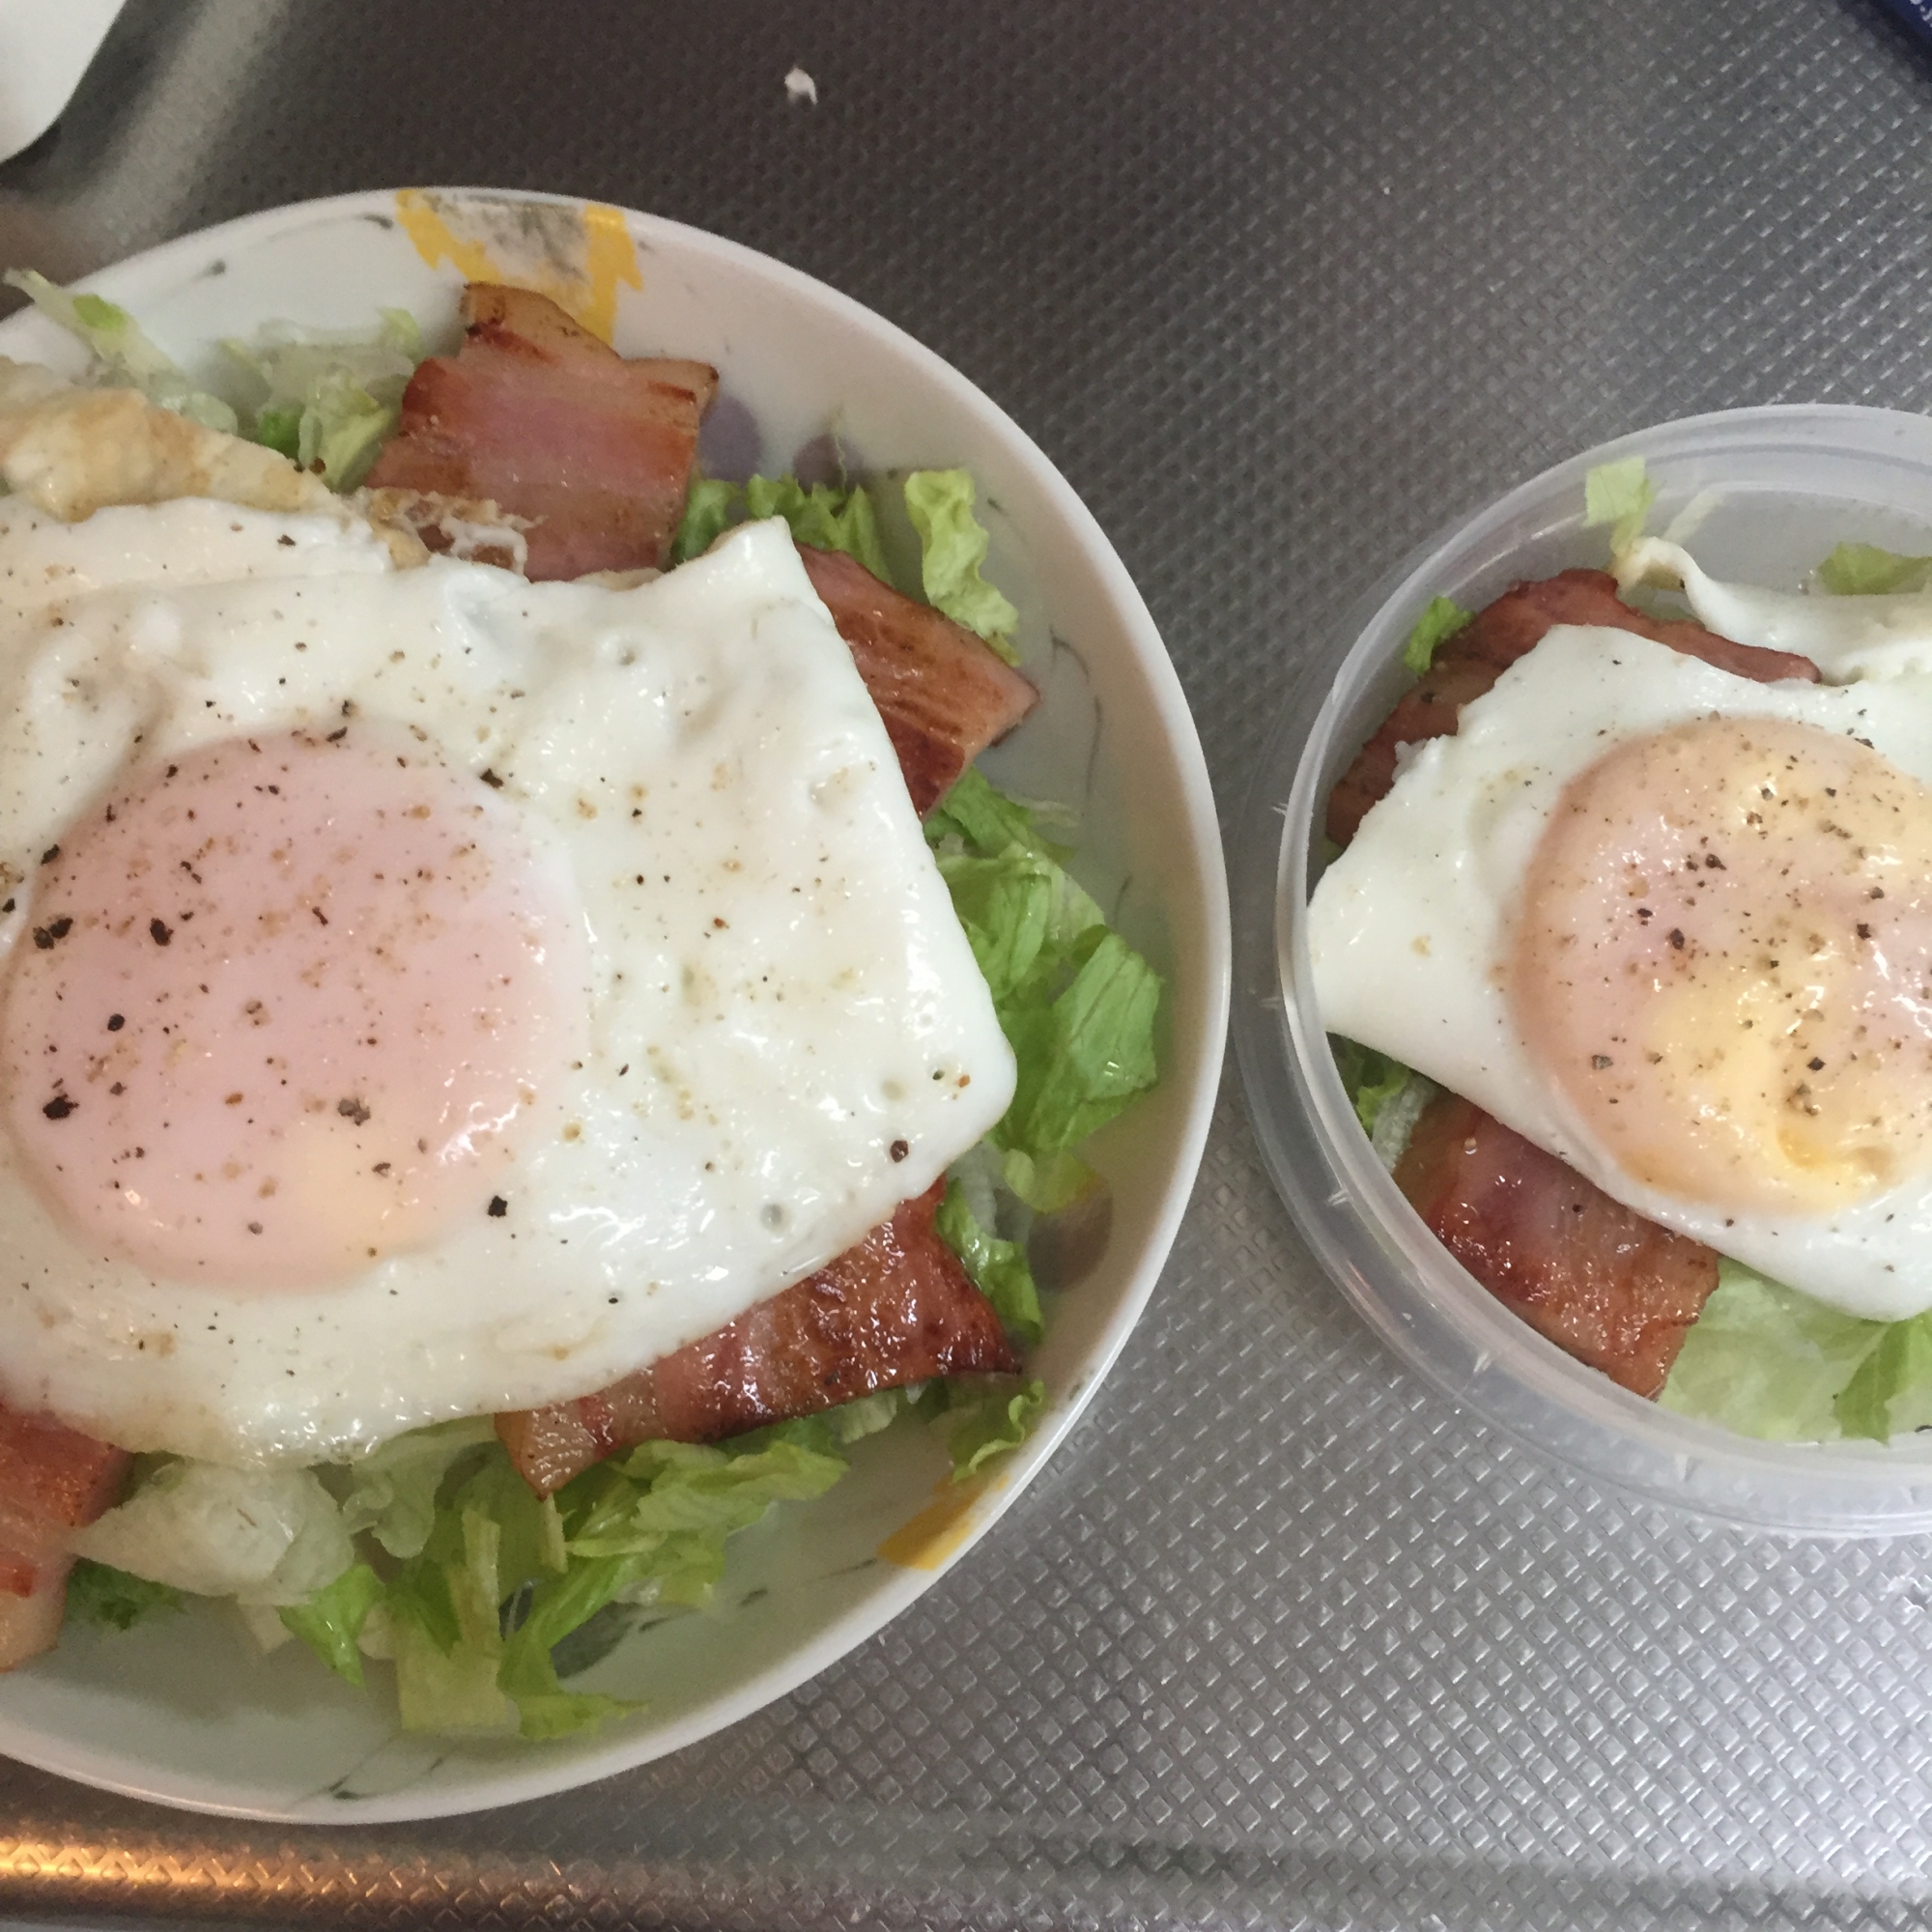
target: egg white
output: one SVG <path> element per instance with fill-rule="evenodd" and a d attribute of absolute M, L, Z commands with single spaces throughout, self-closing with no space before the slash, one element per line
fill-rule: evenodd
<path fill-rule="evenodd" d="M 368 715 L 425 731 L 448 764 L 490 777 L 571 883 L 588 945 L 587 1052 L 515 1125 L 508 1208 L 327 1289 L 255 1294 L 149 1280 L 127 1263 L 85 1252 L 38 1198 L 14 1151 L 0 1136 L 0 1206 L 11 1251 L 0 1280 L 0 1396 L 127 1445 L 228 1462 L 325 1460 L 446 1417 L 538 1405 L 590 1391 L 716 1327 L 858 1240 L 995 1123 L 1012 1094 L 1013 1062 L 913 810 L 883 725 L 781 524 L 751 526 L 690 565 L 636 589 L 525 582 L 500 570 L 444 559 L 398 572 L 378 541 L 354 524 L 181 501 L 60 525 L 14 507 L 0 514 L 0 876 L 14 908 L 0 923 L 2 955 L 34 919 L 34 858 L 128 765 L 244 733 Z"/>
<path fill-rule="evenodd" d="M 1592 1138 L 1521 1043 L 1503 987 L 1520 885 L 1565 785 L 1619 745 L 1710 714 L 1786 719 L 1861 739 L 1914 779 L 1932 784 L 1932 677 L 1899 674 L 1881 684 L 1752 683 L 1624 631 L 1560 626 L 1463 711 L 1458 732 L 1410 749 L 1390 793 L 1368 813 L 1352 841 L 1325 871 L 1311 899 L 1307 928 L 1314 986 L 1325 1029 L 1395 1056 L 1563 1159 L 1616 1200 L 1776 1279 L 1860 1316 L 1895 1321 L 1932 1307 L 1932 1176 L 1914 1179 L 1884 1195 L 1828 1215 L 1767 1214 L 1702 1207 L 1634 1182 Z"/>

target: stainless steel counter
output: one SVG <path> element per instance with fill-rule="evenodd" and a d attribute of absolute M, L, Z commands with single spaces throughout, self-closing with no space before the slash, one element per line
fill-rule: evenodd
<path fill-rule="evenodd" d="M 914 4 L 914 0 L 438 7 L 412 0 L 132 0 L 67 117 L 0 175 L 0 258 L 67 276 L 185 230 L 281 200 L 409 181 L 556 187 L 652 210 L 741 240 L 824 278 L 912 330 L 1011 410 L 1083 492 L 1145 589 L 1192 697 L 1230 825 L 1293 664 L 1379 570 L 1449 516 L 1569 451 L 1650 420 L 1734 404 L 1800 399 L 1932 406 L 1932 71 L 1874 0 L 1636 0 L 1619 9 L 1505 0 Z M 572 1796 L 450 1824 L 328 1833 L 194 1820 L 0 1766 L 0 1913 L 386 1925 L 1669 1926 L 1914 1925 L 1932 1916 L 1932 1544 L 1784 1545 L 1634 1508 L 1539 1463 L 1396 1368 L 1316 1272 L 1264 1178 L 1231 1081 L 1186 1232 L 1145 1322 L 1068 1449 L 973 1558 L 869 1645 L 791 1697 L 682 1756 Z M 817 105 L 786 99 L 794 64 L 814 77 Z"/>

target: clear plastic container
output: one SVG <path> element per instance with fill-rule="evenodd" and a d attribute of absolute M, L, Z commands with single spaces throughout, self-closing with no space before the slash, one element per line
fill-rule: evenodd
<path fill-rule="evenodd" d="M 1380 1337 L 1452 1397 L 1531 1447 L 1623 1491 L 1732 1522 L 1789 1533 L 1861 1536 L 1932 1529 L 1932 1433 L 1889 1443 L 1781 1444 L 1756 1441 L 1658 1407 L 1575 1361 L 1492 1296 L 1435 1240 L 1373 1152 L 1339 1080 L 1312 994 L 1303 909 L 1320 864 L 1316 827 L 1331 784 L 1410 680 L 1399 660 L 1407 632 L 1432 594 L 1478 609 L 1515 582 L 1606 560 L 1605 532 L 1583 527 L 1584 473 L 1597 463 L 1641 454 L 1659 495 L 1648 527 L 1685 536 L 1712 575 L 1793 589 L 1836 543 L 1850 538 L 1920 554 L 1932 552 L 1932 418 L 1871 410 L 1823 406 L 1765 408 L 1701 416 L 1640 432 L 1550 469 L 1429 543 L 1367 595 L 1331 647 L 1312 649 L 1260 768 L 1240 827 L 1236 861 L 1236 1045 L 1252 1115 L 1271 1176 L 1318 1258 Z"/>

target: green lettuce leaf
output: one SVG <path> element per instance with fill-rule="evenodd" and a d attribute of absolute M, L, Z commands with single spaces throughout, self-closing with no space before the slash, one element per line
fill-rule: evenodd
<path fill-rule="evenodd" d="M 1443 642 L 1472 622 L 1474 613 L 1449 598 L 1438 596 L 1432 597 L 1409 633 L 1403 654 L 1404 667 L 1418 677 L 1427 671 L 1436 651 Z"/>
<path fill-rule="evenodd" d="M 1120 936 L 1105 928 L 1089 928 L 1068 950 L 1065 961 L 1072 977 L 1057 991 L 1062 962 L 1044 960 L 997 1010 L 1019 1064 L 1014 1099 L 993 1134 L 996 1145 L 1039 1158 L 1072 1150 L 1157 1082 L 1153 1031 L 1162 990 L 1160 979 Z"/>
<path fill-rule="evenodd" d="M 392 1556 L 409 1559 L 423 1549 L 434 1522 L 439 1488 L 454 1463 L 495 1439 L 490 1418 L 476 1418 L 413 1431 L 393 1439 L 360 1462 L 348 1465 L 349 1486 L 341 1505 L 345 1528 L 353 1535 L 368 1530 Z"/>
<path fill-rule="evenodd" d="M 1656 498 L 1656 489 L 1648 475 L 1643 457 L 1632 457 L 1594 467 L 1585 475 L 1585 525 L 1590 527 L 1610 525 L 1610 548 L 1613 555 L 1628 548 L 1640 536 Z"/>
<path fill-rule="evenodd" d="M 1066 873 L 1058 848 L 1039 834 L 1034 811 L 998 792 L 978 771 L 969 770 L 926 820 L 926 832 L 976 957 L 993 991 L 996 1010 L 1019 1065 L 1014 1100 L 991 1137 L 996 1147 L 1028 1162 L 1009 1175 L 1039 1185 L 1015 1187 L 1037 1207 L 1062 1207 L 1084 1185 L 1085 1170 L 1056 1164 L 1157 1080 L 1153 1034 L 1163 984 L 1144 959 L 1105 925 L 1099 907 Z"/>
<path fill-rule="evenodd" d="M 938 1234 L 956 1254 L 977 1287 L 986 1295 L 1006 1327 L 1029 1342 L 1037 1342 L 1044 1331 L 1037 1291 L 1024 1249 L 1017 1243 L 1000 1238 L 985 1229 L 972 1211 L 961 1182 L 951 1179 L 935 1223 Z"/>
<path fill-rule="evenodd" d="M 727 1537 L 762 1519 L 776 1502 L 817 1497 L 843 1474 L 847 1463 L 835 1445 L 890 1422 L 900 1405 L 874 1398 L 854 1415 L 813 1418 L 812 1447 L 786 1431 L 770 1431 L 719 1447 L 651 1442 L 582 1473 L 554 1498 L 536 1499 L 498 1445 L 491 1443 L 475 1467 L 456 1463 L 421 1550 L 397 1568 L 381 1598 L 395 1660 L 405 1728 L 439 1731 L 516 1726 L 526 1739 L 563 1736 L 633 1708 L 620 1699 L 570 1690 L 559 1681 L 555 1650 L 611 1605 L 701 1607 L 723 1572 Z M 346 1675 L 356 1637 L 376 1603 L 365 1583 L 345 1579 L 283 1620 Z M 617 1612 L 590 1642 L 576 1645 L 577 1668 L 608 1650 L 627 1629 Z"/>
<path fill-rule="evenodd" d="M 975 514 L 976 485 L 967 469 L 912 471 L 903 484 L 904 501 L 922 545 L 922 576 L 925 598 L 934 607 L 979 636 L 1010 665 L 1019 662 L 1009 639 L 1019 617 L 1013 603 L 980 575 L 991 538 Z"/>
<path fill-rule="evenodd" d="M 1037 849 L 1013 842 L 996 857 L 980 858 L 966 854 L 941 854 L 938 865 L 979 966 L 997 1003 L 1014 996 L 1044 956 L 1065 957 L 1084 933 L 1105 925 L 1099 908 L 1064 867 Z"/>
<path fill-rule="evenodd" d="M 964 1481 L 993 1460 L 1015 1449 L 1030 1434 L 1047 1406 L 1044 1383 L 1034 1378 L 1018 1388 L 1004 1387 L 977 1395 L 955 1394 L 944 1424 L 954 1482 Z"/>
<path fill-rule="evenodd" d="M 1048 841 L 1038 829 L 1037 811 L 1001 792 L 975 767 L 969 767 L 927 815 L 924 826 L 928 842 L 943 849 L 955 838 L 962 849 L 982 857 L 998 856 L 1013 845 L 1063 864 L 1073 855 L 1069 847 Z"/>
<path fill-rule="evenodd" d="M 152 1581 L 110 1566 L 83 1558 L 74 1563 L 67 1584 L 67 1615 L 77 1622 L 126 1631 L 155 1615 L 184 1608 L 183 1593 L 168 1585 Z"/>
<path fill-rule="evenodd" d="M 739 486 L 725 481 L 697 477 L 691 484 L 683 516 L 671 548 L 670 557 L 673 567 L 704 553 L 724 530 L 737 519 L 744 495 Z"/>
<path fill-rule="evenodd" d="M 312 1470 L 239 1468 L 173 1458 L 156 1465 L 122 1503 L 75 1534 L 71 1545 L 77 1554 L 194 1595 L 234 1596 L 244 1603 L 275 1606 L 301 1604 L 350 1567 L 355 1553 L 333 1498 Z"/>
<path fill-rule="evenodd" d="M 1391 1057 L 1335 1035 L 1330 1042 L 1342 1082 L 1365 1132 L 1373 1138 L 1383 1109 L 1401 1094 L 1412 1077 L 1411 1069 Z"/>
<path fill-rule="evenodd" d="M 133 387 L 156 404 L 212 428 L 233 434 L 239 429 L 235 411 L 221 399 L 196 387 L 183 371 L 147 337 L 127 310 L 96 295 L 71 293 L 32 270 L 9 270 L 1 279 L 28 296 L 42 312 L 85 343 L 93 357 L 91 379 L 105 385 Z"/>
<path fill-rule="evenodd" d="M 1764 1440 L 1827 1441 L 1842 1433 L 1870 1433 L 1840 1422 L 1839 1397 L 1879 1345 L 1888 1325 L 1860 1320 L 1762 1277 L 1743 1264 L 1725 1259 L 1719 1263 L 1719 1285 L 1687 1336 L 1659 1400 L 1661 1406 Z M 1876 1405 L 1861 1396 L 1851 1422 L 1872 1421 Z"/>
<path fill-rule="evenodd" d="M 873 497 L 865 486 L 802 485 L 795 476 L 753 476 L 744 486 L 703 477 L 694 480 L 671 552 L 673 565 L 705 552 L 721 533 L 743 519 L 783 518 L 798 544 L 849 554 L 888 584 L 892 582 Z"/>
<path fill-rule="evenodd" d="M 356 487 L 398 422 L 401 396 L 424 353 L 420 330 L 407 310 L 384 309 L 376 329 L 348 333 L 308 332 L 285 324 L 270 324 L 250 340 L 227 339 L 221 347 L 260 386 L 261 393 L 246 429 L 252 439 L 288 455 L 338 492 Z"/>
<path fill-rule="evenodd" d="M 1841 542 L 1818 567 L 1816 575 L 1819 587 L 1832 594 L 1852 595 L 1912 593 L 1925 590 L 1932 582 L 1932 557 L 1905 555 L 1861 543 Z"/>
<path fill-rule="evenodd" d="M 302 1605 L 280 1608 L 279 1615 L 282 1624 L 338 1674 L 358 1687 L 363 1683 L 362 1656 L 358 1640 L 372 1609 L 385 1599 L 385 1586 L 370 1565 L 358 1562 Z"/>
<path fill-rule="evenodd" d="M 744 487 L 748 514 L 757 520 L 781 515 L 786 522 L 797 543 L 848 554 L 888 584 L 892 579 L 879 529 L 876 505 L 868 490 L 860 484 L 840 489 L 824 483 L 806 488 L 790 475 L 774 478 L 753 476 Z"/>
<path fill-rule="evenodd" d="M 1836 1399 L 1833 1411 L 1843 1435 L 1883 1441 L 1932 1424 L 1932 1317 L 1922 1317 L 1880 1325 L 1876 1343 L 1861 1361 Z"/>
<path fill-rule="evenodd" d="M 1070 1205 L 1098 1180 L 1094 1171 L 1071 1151 L 1063 1151 L 1038 1158 L 1019 1148 L 1000 1150 L 1001 1178 L 1005 1185 L 1036 1213 L 1053 1214 Z"/>
<path fill-rule="evenodd" d="M 498 1556 L 502 1539 L 501 1526 L 479 1509 L 441 1510 L 425 1549 L 393 1579 L 386 1597 L 402 1721 L 406 1730 L 445 1732 L 505 1729 L 511 1709 L 497 1680 L 503 1654 Z"/>
<path fill-rule="evenodd" d="M 1423 1110 L 1441 1091 L 1433 1082 L 1389 1056 L 1335 1035 L 1329 1042 L 1344 1088 L 1376 1152 L 1385 1168 L 1394 1173 Z"/>

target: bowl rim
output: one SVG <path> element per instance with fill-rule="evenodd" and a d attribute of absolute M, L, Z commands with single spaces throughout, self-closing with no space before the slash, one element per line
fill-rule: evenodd
<path fill-rule="evenodd" d="M 898 1569 L 808 1642 L 719 1696 L 640 1736 L 590 1737 L 578 1751 L 480 1767 L 464 1785 L 347 1802 L 311 1798 L 293 1804 L 262 1804 L 238 1786 L 232 1796 L 164 1789 L 130 1754 L 61 1747 L 0 1715 L 0 1752 L 97 1788 L 199 1813 L 280 1823 L 374 1824 L 462 1815 L 565 1791 L 643 1765 L 716 1733 L 796 1689 L 879 1631 L 978 1546 L 1068 1435 L 1123 1347 L 1165 1267 L 1194 1189 L 1218 1094 L 1231 995 L 1232 951 L 1227 875 L 1208 769 L 1179 678 L 1144 600 L 1097 521 L 1050 459 L 1001 407 L 942 357 L 875 311 L 787 264 L 716 234 L 641 211 L 616 208 L 641 251 L 663 249 L 753 276 L 909 363 L 1024 468 L 1096 580 L 1123 648 L 1146 682 L 1171 757 L 1183 810 L 1198 965 L 1188 1002 L 1168 999 L 1170 1066 L 1162 1080 L 1185 1081 L 1168 1179 L 1112 1314 L 1068 1375 L 1040 1426 L 974 1503 L 969 1532 L 928 1567 Z M 282 204 L 185 234 L 99 269 L 72 284 L 134 306 L 182 286 L 237 253 L 321 223 L 392 218 L 399 193 L 578 209 L 611 206 L 582 195 L 509 188 L 410 185 Z M 46 338 L 32 307 L 0 320 L 0 355 Z"/>
<path fill-rule="evenodd" d="M 1598 464 L 1638 454 L 1654 462 L 1790 437 L 1836 439 L 1861 458 L 1883 444 L 1916 439 L 1922 448 L 1913 467 L 1932 473 L 1932 418 L 1857 405 L 1782 404 L 1702 413 L 1635 430 L 1549 466 L 1442 526 L 1375 582 L 1302 667 L 1259 763 L 1237 824 L 1234 859 L 1236 993 L 1232 1033 L 1246 1103 L 1271 1179 L 1328 1277 L 1385 1345 L 1439 1390 L 1535 1453 L 1628 1496 L 1701 1519 L 1775 1535 L 1845 1539 L 1911 1534 L 1932 1527 L 1932 1462 L 1905 1460 L 1876 1445 L 1768 1443 L 1657 1406 L 1577 1361 L 1506 1308 L 1445 1252 L 1367 1147 L 1311 1009 L 1304 922 L 1312 832 L 1325 771 L 1365 667 L 1386 665 L 1393 619 L 1435 592 L 1457 590 L 1448 554 L 1506 526 L 1559 490 L 1574 490 L 1576 510 L 1539 534 L 1580 525 L 1583 475 Z M 1436 1271 L 1438 1293 L 1422 1285 L 1425 1270 Z"/>

